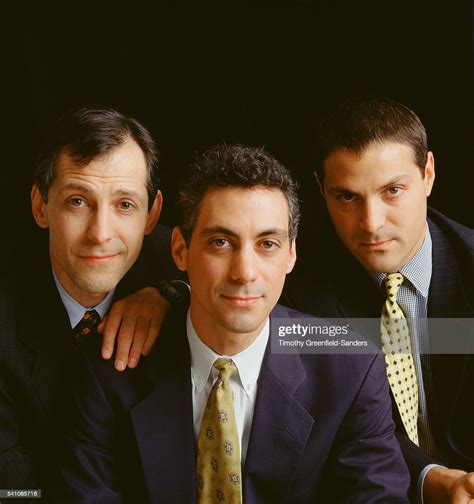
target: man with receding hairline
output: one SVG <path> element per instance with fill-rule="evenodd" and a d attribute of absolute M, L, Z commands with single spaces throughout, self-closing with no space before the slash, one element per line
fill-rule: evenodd
<path fill-rule="evenodd" d="M 136 120 L 111 109 L 80 108 L 68 112 L 55 123 L 47 138 L 36 168 L 31 198 L 33 216 L 38 226 L 49 231 L 20 251 L 0 272 L 0 300 L 2 316 L 0 335 L 0 488 L 41 488 L 46 498 L 58 459 L 57 448 L 63 421 L 65 399 L 69 396 L 73 360 L 80 349 L 91 347 L 100 352 L 99 324 L 109 313 L 113 302 L 139 287 L 178 276 L 168 252 L 170 232 L 161 226 L 155 238 L 164 245 L 146 244 L 153 261 L 140 257 L 144 237 L 156 227 L 163 199 L 159 190 L 155 144 L 149 132 Z M 159 328 L 160 319 L 148 313 L 150 305 L 159 305 L 165 312 L 167 304 L 153 288 L 135 294 L 132 313 L 127 308 L 131 298 L 122 299 L 113 309 L 113 322 L 127 314 L 128 319 L 120 330 L 114 361 L 118 370 L 136 366 L 141 354 L 151 348 Z M 105 328 L 104 357 L 111 357 L 116 329 Z M 12 269 L 13 260 L 19 266 Z"/>

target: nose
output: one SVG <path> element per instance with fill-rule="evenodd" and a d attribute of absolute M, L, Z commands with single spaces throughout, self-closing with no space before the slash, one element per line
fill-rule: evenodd
<path fill-rule="evenodd" d="M 109 240 L 113 237 L 113 228 L 112 217 L 107 208 L 102 208 L 98 207 L 92 214 L 87 231 L 87 235 L 90 241 L 97 244 L 105 242 Z"/>
<path fill-rule="evenodd" d="M 363 206 L 361 210 L 361 214 L 360 223 L 361 228 L 371 234 L 375 234 L 378 230 L 384 226 L 386 218 L 383 203 L 375 200 L 371 200 L 369 201 L 365 201 Z"/>
<path fill-rule="evenodd" d="M 236 251 L 232 264 L 231 273 L 232 280 L 241 284 L 247 284 L 252 282 L 256 279 L 257 271 L 257 263 L 256 265 L 257 258 L 255 253 L 251 247 L 242 247 Z"/>

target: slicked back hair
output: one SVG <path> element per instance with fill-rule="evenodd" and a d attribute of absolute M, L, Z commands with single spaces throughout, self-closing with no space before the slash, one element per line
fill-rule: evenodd
<path fill-rule="evenodd" d="M 230 145 L 222 144 L 216 146 L 197 156 L 190 168 L 189 175 L 182 184 L 178 193 L 177 204 L 179 219 L 179 226 L 188 246 L 195 226 L 201 203 L 206 193 L 212 189 L 236 187 L 249 189 L 256 188 L 279 189 L 285 197 L 288 204 L 288 231 L 290 243 L 296 238 L 300 214 L 296 183 L 292 178 L 288 170 L 262 148 L 250 147 L 236 144 Z"/>
<path fill-rule="evenodd" d="M 124 115 L 117 111 L 109 108 L 94 108 L 80 107 L 68 111 L 57 120 L 49 130 L 45 138 L 34 170 L 33 183 L 37 185 L 43 199 L 47 202 L 49 189 L 56 175 L 57 167 L 57 160 L 61 153 L 67 153 L 78 165 L 84 165 L 99 157 L 107 154 L 114 149 L 125 143 L 128 139 L 133 139 L 142 150 L 146 160 L 147 168 L 147 181 L 148 205 L 150 209 L 158 191 L 159 181 L 156 145 L 149 131 L 135 119 Z"/>
<path fill-rule="evenodd" d="M 324 162 L 336 150 L 344 148 L 358 155 L 362 154 L 371 144 L 389 142 L 404 144 L 412 149 L 415 162 L 424 176 L 428 150 L 426 131 L 418 116 L 409 108 L 395 101 L 385 97 L 364 97 L 351 99 L 339 105 L 321 121 L 317 137 L 316 160 L 316 166 L 315 170 L 321 182 L 324 178 Z"/>

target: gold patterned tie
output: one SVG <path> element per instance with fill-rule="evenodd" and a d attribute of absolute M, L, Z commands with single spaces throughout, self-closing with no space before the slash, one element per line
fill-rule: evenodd
<path fill-rule="evenodd" d="M 381 323 L 382 345 L 385 355 L 387 377 L 404 426 L 409 437 L 415 444 L 419 445 L 417 428 L 418 410 L 418 388 L 416 372 L 412 355 L 410 336 L 406 319 L 397 301 L 397 293 L 404 279 L 402 273 L 393 273 L 386 276 L 385 283 L 387 298 L 382 311 Z"/>
<path fill-rule="evenodd" d="M 198 504 L 212 504 L 216 503 L 235 504 L 242 504 L 240 445 L 235 418 L 232 386 L 229 380 L 236 370 L 236 366 L 231 359 L 220 358 L 213 363 L 214 367 L 219 370 L 218 377 L 210 393 L 202 419 L 198 441 L 197 462 Z"/>

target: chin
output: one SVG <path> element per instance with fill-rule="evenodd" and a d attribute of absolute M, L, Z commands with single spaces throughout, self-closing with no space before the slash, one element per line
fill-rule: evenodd
<path fill-rule="evenodd" d="M 251 333 L 255 331 L 259 328 L 263 321 L 258 321 L 253 318 L 242 316 L 237 318 L 232 318 L 232 320 L 227 320 L 225 324 L 223 324 L 226 329 L 230 332 L 238 334 L 246 334 Z"/>
<path fill-rule="evenodd" d="M 78 284 L 83 292 L 86 292 L 93 295 L 104 295 L 111 291 L 111 290 L 115 288 L 118 282 L 115 282 L 109 278 L 105 279 L 105 277 L 101 282 L 101 279 L 96 279 L 89 281 L 83 281 Z"/>

